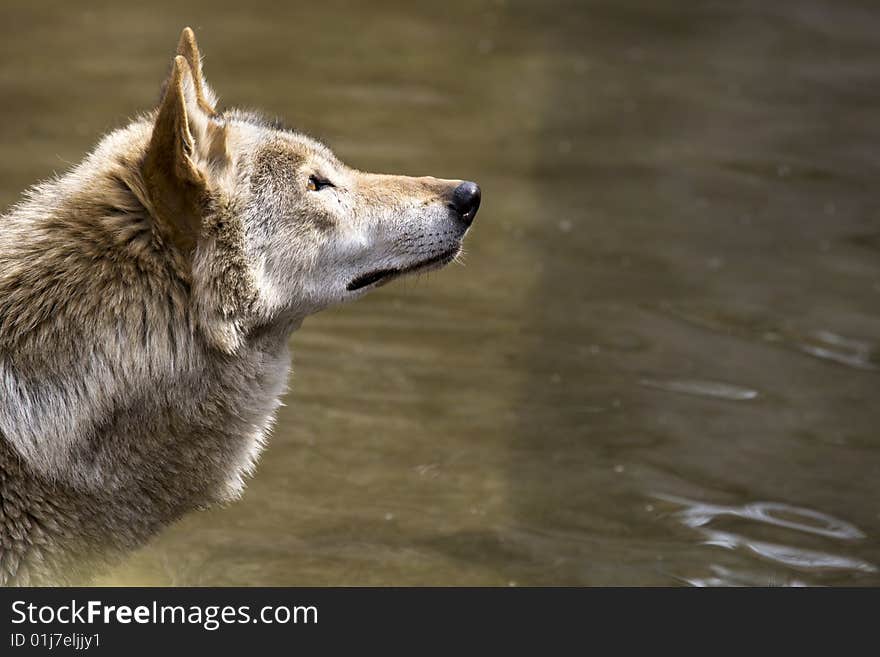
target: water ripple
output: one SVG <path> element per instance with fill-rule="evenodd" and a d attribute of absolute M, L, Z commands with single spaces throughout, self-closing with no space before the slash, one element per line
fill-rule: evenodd
<path fill-rule="evenodd" d="M 768 582 L 765 574 L 736 571 L 713 563 L 708 566 L 713 576 L 700 578 L 679 578 L 694 587 L 726 587 L 749 586 L 767 586 Z M 782 579 L 773 579 L 768 583 L 772 586 L 803 587 L 809 586 L 808 582 L 798 579 L 780 578 Z"/>
<path fill-rule="evenodd" d="M 841 541 L 856 541 L 865 538 L 865 534 L 852 524 L 816 510 L 775 502 L 760 501 L 739 505 L 724 505 L 712 504 L 664 494 L 656 494 L 652 497 L 684 507 L 674 515 L 682 524 L 698 531 L 703 537 L 703 544 L 731 550 L 743 550 L 768 561 L 801 571 L 820 572 L 829 570 L 868 573 L 878 572 L 877 566 L 860 558 L 762 540 L 756 540 L 742 534 L 718 530 L 707 525 L 720 517 L 734 517 Z M 683 580 L 696 586 L 729 585 L 749 584 L 736 577 L 721 576 L 716 572 L 714 577 Z M 792 581 L 787 585 L 797 585 L 803 583 Z"/>
<path fill-rule="evenodd" d="M 719 516 L 732 516 L 836 539 L 847 540 L 861 539 L 865 537 L 864 533 L 853 525 L 824 513 L 810 509 L 776 502 L 756 502 L 738 506 L 715 505 L 657 493 L 656 498 L 688 507 L 677 513 L 684 525 L 695 528 L 704 526 Z M 799 517 L 811 522 L 801 522 L 778 516 L 773 513 Z"/>
<path fill-rule="evenodd" d="M 808 339 L 796 342 L 797 347 L 802 351 L 817 358 L 828 360 L 857 369 L 870 370 L 877 370 L 877 345 L 870 342 L 846 337 L 827 331 L 818 331 L 808 336 Z"/>
<path fill-rule="evenodd" d="M 733 550 L 741 547 L 763 558 L 800 570 L 848 570 L 873 573 L 877 571 L 877 567 L 861 559 L 848 557 L 785 545 L 753 540 L 737 534 L 707 529 L 701 530 L 705 537 L 705 544 Z"/>
<path fill-rule="evenodd" d="M 777 318 L 762 310 L 703 308 L 663 304 L 659 311 L 695 326 L 720 333 L 777 345 L 783 348 L 803 353 L 816 358 L 863 371 L 880 371 L 880 343 L 846 336 L 824 329 L 813 330 L 801 328 L 782 318 Z"/>
<path fill-rule="evenodd" d="M 755 390 L 727 383 L 704 380 L 678 379 L 642 379 L 638 382 L 644 386 L 670 392 L 679 393 L 737 401 L 742 401 L 754 399 L 760 394 Z"/>

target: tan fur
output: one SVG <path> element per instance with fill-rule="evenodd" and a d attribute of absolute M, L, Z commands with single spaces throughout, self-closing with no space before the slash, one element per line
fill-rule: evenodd
<path fill-rule="evenodd" d="M 187 26 L 182 32 L 177 49 L 177 54 L 184 57 L 188 65 L 194 80 L 197 102 L 204 111 L 213 116 L 216 112 L 216 97 L 207 85 L 202 74 L 201 56 L 196 42 L 194 32 Z"/>
<path fill-rule="evenodd" d="M 65 175 L 36 186 L 0 220 L 0 583 L 31 584 L 85 581 L 95 565 L 137 546 L 186 512 L 237 497 L 254 466 L 286 384 L 289 366 L 288 337 L 306 315 L 355 297 L 402 274 L 439 266 L 454 258 L 477 206 L 465 213 L 452 201 L 461 181 L 366 174 L 344 166 L 326 147 L 296 132 L 276 128 L 247 112 L 217 111 L 215 94 L 205 82 L 194 34 L 184 29 L 158 109 L 104 138 L 93 153 Z"/>

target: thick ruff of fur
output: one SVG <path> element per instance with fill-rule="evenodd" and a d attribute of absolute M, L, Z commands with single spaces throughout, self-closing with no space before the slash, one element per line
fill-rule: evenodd
<path fill-rule="evenodd" d="M 27 200 L 2 219 L 0 230 L 0 551 L 0 580 L 32 583 L 77 577 L 81 569 L 68 567 L 99 554 L 137 546 L 157 530 L 189 510 L 238 496 L 285 386 L 289 366 L 287 325 L 249 327 L 247 339 L 236 337 L 252 303 L 253 281 L 244 268 L 240 221 L 223 213 L 205 218 L 206 250 L 195 259 L 209 273 L 214 300 L 209 314 L 192 302 L 193 280 L 187 266 L 152 227 L 149 212 L 138 200 L 137 162 L 149 136 L 149 124 L 144 121 L 110 137 L 87 161 L 62 179 L 36 188 Z"/>
<path fill-rule="evenodd" d="M 97 564 L 130 550 L 188 511 L 238 497 L 258 455 L 289 375 L 288 337 L 305 316 L 331 304 L 354 298 L 398 274 L 444 264 L 454 257 L 473 214 L 456 212 L 450 197 L 461 181 L 367 174 L 345 167 L 324 145 L 245 113 L 216 111 L 216 97 L 202 77 L 201 62 L 191 30 L 183 33 L 159 109 L 104 138 L 93 153 L 66 175 L 30 189 L 24 200 L 0 219 L 0 584 L 33 584 L 85 582 Z"/>

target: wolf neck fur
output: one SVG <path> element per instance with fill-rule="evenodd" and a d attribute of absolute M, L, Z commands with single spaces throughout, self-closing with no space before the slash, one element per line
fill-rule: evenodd
<path fill-rule="evenodd" d="M 206 238 L 190 261 L 164 243 L 137 172 L 152 127 L 147 119 L 109 136 L 90 157 L 64 177 L 32 188 L 27 199 L 4 217 L 0 240 L 0 543 L 0 583 L 56 581 L 74 558 L 85 564 L 93 553 L 130 549 L 189 510 L 236 497 L 259 452 L 286 383 L 289 365 L 287 338 L 296 321 L 253 321 L 253 277 L 248 267 L 240 225 L 223 208 L 234 201 L 218 196 L 209 202 L 204 223 Z M 122 508 L 138 509 L 137 519 L 112 517 Z"/>

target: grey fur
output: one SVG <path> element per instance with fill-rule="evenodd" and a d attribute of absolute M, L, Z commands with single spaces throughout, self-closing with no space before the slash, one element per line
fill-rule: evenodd
<path fill-rule="evenodd" d="M 449 207 L 450 194 L 460 181 L 367 174 L 346 167 L 324 146 L 300 134 L 267 124 L 252 114 L 216 111 L 214 94 L 201 77 L 200 59 L 191 31 L 185 30 L 160 109 L 105 137 L 91 155 L 64 176 L 31 188 L 23 201 L 0 218 L 0 584 L 73 583 L 87 581 L 96 566 L 135 548 L 186 512 L 239 497 L 260 452 L 289 376 L 288 337 L 305 316 L 337 302 L 352 299 L 392 277 L 351 293 L 345 284 L 373 270 L 408 271 L 427 261 L 438 267 L 455 257 L 467 227 Z M 311 191 L 310 174 L 332 179 L 335 187 Z"/>

